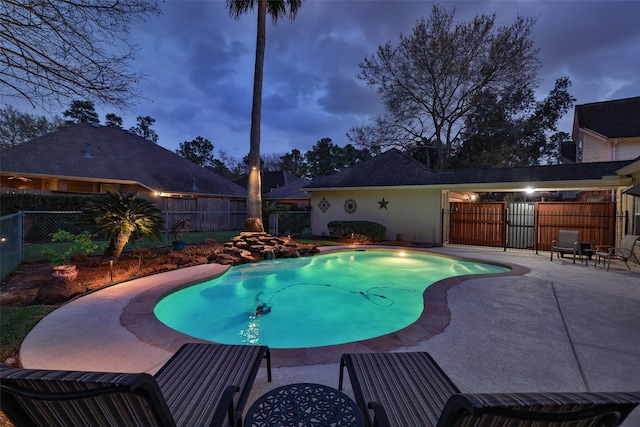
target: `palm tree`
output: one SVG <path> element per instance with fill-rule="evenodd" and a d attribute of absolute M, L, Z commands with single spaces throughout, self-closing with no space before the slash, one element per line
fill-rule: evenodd
<path fill-rule="evenodd" d="M 97 226 L 97 230 L 110 236 L 110 242 L 102 258 L 112 257 L 118 259 L 130 237 L 134 232 L 145 237 L 154 238 L 159 238 L 163 227 L 161 212 L 154 203 L 139 196 L 135 193 L 109 192 L 89 201 L 82 214 L 83 220 L 91 222 Z"/>
<path fill-rule="evenodd" d="M 226 5 L 232 17 L 237 18 L 251 10 L 257 5 L 258 12 L 257 21 L 257 32 L 256 53 L 250 135 L 249 168 L 249 177 L 247 187 L 247 217 L 245 221 L 245 229 L 249 231 L 264 231 L 264 227 L 262 222 L 260 156 L 260 129 L 265 46 L 266 42 L 266 17 L 268 13 L 271 17 L 273 22 L 277 23 L 278 19 L 286 14 L 291 20 L 295 18 L 303 0 L 226 0 Z"/>

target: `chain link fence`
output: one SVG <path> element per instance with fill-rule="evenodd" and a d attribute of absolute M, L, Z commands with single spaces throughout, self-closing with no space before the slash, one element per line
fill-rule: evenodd
<path fill-rule="evenodd" d="M 87 223 L 80 220 L 81 211 L 27 211 L 5 216 L 0 218 L 0 279 L 12 271 L 24 260 L 41 260 L 46 249 L 58 244 L 51 244 L 51 234 L 61 229 L 77 235 L 85 231 L 89 231 L 96 242 L 108 244 L 108 236 L 100 235 L 97 231 L 95 224 Z M 231 211 L 189 211 L 185 212 L 162 212 L 164 227 L 160 240 L 150 240 L 134 235 L 127 246 L 140 247 L 160 247 L 167 246 L 171 243 L 169 230 L 173 224 L 182 219 L 186 219 L 188 226 L 184 232 L 183 240 L 192 244 L 204 243 L 214 239 L 213 234 L 222 231 L 241 230 L 244 225 L 245 212 Z"/>
<path fill-rule="evenodd" d="M 11 214 L 0 218 L 0 278 L 4 278 L 9 273 L 15 269 L 20 263 L 23 257 L 22 250 L 23 247 L 21 235 L 23 217 L 22 213 Z"/>
<path fill-rule="evenodd" d="M 286 214 L 277 215 L 273 214 L 269 215 L 268 232 L 275 236 L 280 236 L 287 235 L 296 237 L 299 236 L 307 236 L 311 235 L 311 211 L 287 211 Z"/>

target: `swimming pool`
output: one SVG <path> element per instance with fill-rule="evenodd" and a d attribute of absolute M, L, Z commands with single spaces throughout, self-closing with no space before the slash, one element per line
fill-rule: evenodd
<path fill-rule="evenodd" d="M 422 252 L 391 250 L 369 250 L 363 251 L 342 251 L 306 258 L 275 260 L 233 267 L 221 277 L 176 291 L 161 299 L 154 309 L 154 314 L 164 324 L 187 335 L 211 341 L 229 344 L 261 344 L 276 348 L 299 348 L 332 345 L 378 337 L 401 329 L 416 321 L 423 311 L 423 292 L 430 284 L 449 277 L 464 275 L 500 273 L 510 271 L 506 267 L 451 258 Z M 267 312 L 261 315 L 256 313 L 257 307 L 263 305 Z"/>

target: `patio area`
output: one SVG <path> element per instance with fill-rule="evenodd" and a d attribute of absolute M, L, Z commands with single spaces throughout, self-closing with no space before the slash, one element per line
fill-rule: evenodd
<path fill-rule="evenodd" d="M 472 278 L 439 284 L 442 293 L 432 296 L 433 321 L 409 329 L 410 333 L 324 350 L 325 358 L 312 365 L 315 356 L 305 351 L 274 351 L 275 358 L 280 360 L 273 371 L 273 382 L 267 382 L 265 372 L 259 373 L 247 406 L 269 389 L 294 382 L 313 382 L 337 388 L 340 352 L 345 351 L 428 351 L 457 385 L 465 392 L 570 391 L 639 391 L 640 384 L 640 266 L 633 264 L 630 272 L 622 262 L 613 262 L 609 273 L 601 266 L 594 269 L 593 262 L 573 264 L 571 258 L 549 261 L 549 252 L 512 251 L 504 252 L 499 249 L 447 246 L 428 250 L 435 253 L 518 266 L 511 275 Z M 135 280 L 111 287 L 74 301 L 57 310 L 37 325 L 24 341 L 20 354 L 23 367 L 31 368 L 154 373 L 170 356 L 181 338 L 171 334 L 137 330 L 142 324 L 136 319 L 148 317 L 148 300 L 140 296 L 159 285 L 170 287 L 199 280 L 223 271 L 225 267 L 210 264 Z M 640 425 L 640 410 L 636 409 L 623 425 L 628 426 Z M 305 365 L 292 366 L 299 353 L 305 353 Z"/>

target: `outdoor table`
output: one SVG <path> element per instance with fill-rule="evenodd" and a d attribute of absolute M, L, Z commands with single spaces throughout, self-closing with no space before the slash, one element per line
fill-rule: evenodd
<path fill-rule="evenodd" d="M 583 259 L 583 255 L 586 256 L 585 263 L 586 261 L 586 266 L 588 266 L 588 262 L 592 257 L 595 251 L 592 247 L 593 242 L 578 242 L 579 246 L 579 252 L 581 260 Z"/>
<path fill-rule="evenodd" d="M 324 385 L 309 383 L 295 383 L 276 388 L 264 394 L 255 401 L 248 410 L 244 422 L 244 427 L 256 427 L 265 426 L 269 427 L 288 426 L 296 427 L 317 426 L 329 426 L 333 427 L 352 426 L 356 427 L 364 425 L 363 418 L 358 406 L 349 396 L 338 390 Z"/>

